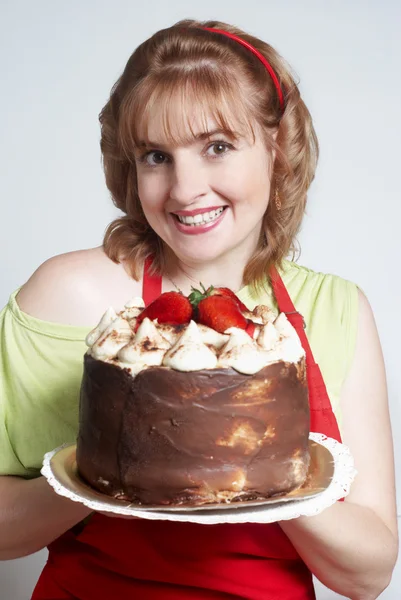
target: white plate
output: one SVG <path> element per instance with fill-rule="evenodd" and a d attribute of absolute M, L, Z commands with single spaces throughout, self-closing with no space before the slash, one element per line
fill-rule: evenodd
<path fill-rule="evenodd" d="M 352 457 L 347 447 L 333 439 L 317 433 L 310 433 L 311 462 L 306 482 L 301 488 L 283 496 L 267 499 L 197 507 L 146 507 L 109 497 L 90 487 L 79 475 L 75 459 L 76 445 L 64 445 L 46 454 L 43 462 L 42 473 L 58 494 L 84 504 L 93 510 L 143 518 L 193 522 L 206 524 L 256 522 L 267 523 L 296 518 L 301 515 L 309 516 L 320 512 L 341 498 L 345 497 L 356 474 Z"/>

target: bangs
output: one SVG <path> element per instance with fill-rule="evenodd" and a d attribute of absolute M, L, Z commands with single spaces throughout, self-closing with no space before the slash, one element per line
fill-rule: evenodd
<path fill-rule="evenodd" d="M 127 158 L 132 160 L 135 150 L 151 142 L 170 147 L 190 144 L 200 135 L 216 129 L 235 140 L 241 137 L 249 137 L 255 141 L 255 132 L 250 117 L 252 113 L 251 107 L 244 94 L 239 81 L 226 80 L 222 72 L 208 70 L 197 75 L 193 72 L 175 73 L 168 72 L 157 76 L 151 76 L 142 81 L 133 91 L 122 108 L 119 131 L 121 145 Z M 152 138 L 148 137 L 152 130 Z"/>

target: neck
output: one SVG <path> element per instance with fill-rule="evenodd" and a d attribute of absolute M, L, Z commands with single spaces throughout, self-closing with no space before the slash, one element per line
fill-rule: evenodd
<path fill-rule="evenodd" d="M 192 286 L 199 289 L 201 283 L 207 288 L 211 285 L 218 287 L 227 287 L 236 292 L 244 286 L 243 275 L 247 263 L 253 252 L 245 255 L 239 252 L 231 251 L 229 254 L 220 256 L 212 261 L 200 264 L 196 263 L 190 263 L 184 259 L 179 259 L 174 256 L 175 260 L 169 262 L 169 267 L 166 274 L 163 279 L 163 291 L 167 291 L 178 288 L 186 295 L 190 294 Z"/>

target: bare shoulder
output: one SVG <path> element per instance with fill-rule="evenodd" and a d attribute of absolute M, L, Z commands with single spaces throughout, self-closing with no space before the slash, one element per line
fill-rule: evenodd
<path fill-rule="evenodd" d="M 122 265 L 112 262 L 100 247 L 67 253 L 50 258 L 41 265 L 24 285 L 17 296 L 17 301 L 20 309 L 30 315 L 42 320 L 78 326 L 91 326 L 97 323 L 101 316 L 109 306 L 113 306 L 116 310 L 120 310 L 126 301 L 133 296 L 141 295 L 141 284 L 130 277 Z"/>

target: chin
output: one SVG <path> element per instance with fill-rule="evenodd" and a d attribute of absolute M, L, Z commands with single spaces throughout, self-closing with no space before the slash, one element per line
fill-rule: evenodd
<path fill-rule="evenodd" d="M 230 252 L 231 248 L 224 249 L 220 248 L 211 248 L 210 245 L 200 240 L 197 247 L 189 249 L 185 248 L 180 248 L 176 250 L 173 247 L 172 249 L 176 256 L 183 262 L 189 262 L 194 265 L 202 265 L 206 263 L 212 262 L 218 259 L 224 255 Z"/>

